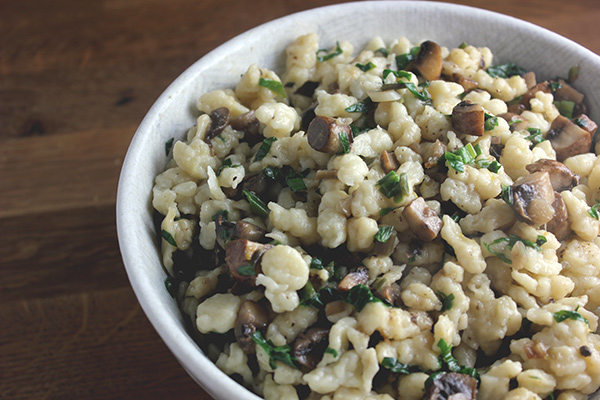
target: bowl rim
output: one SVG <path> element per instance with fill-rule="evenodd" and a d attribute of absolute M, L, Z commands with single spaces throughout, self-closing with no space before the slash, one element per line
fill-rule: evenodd
<path fill-rule="evenodd" d="M 197 79 L 200 71 L 213 60 L 221 59 L 228 53 L 243 46 L 246 40 L 257 32 L 266 31 L 284 22 L 289 21 L 319 13 L 353 9 L 359 6 L 386 7 L 416 7 L 436 12 L 445 12 L 449 10 L 461 10 L 474 17 L 492 18 L 500 23 L 509 24 L 518 24 L 525 29 L 540 36 L 548 36 L 553 40 L 571 48 L 585 58 L 596 58 L 595 63 L 600 67 L 600 57 L 583 46 L 559 34 L 527 21 L 493 11 L 465 5 L 432 1 L 409 0 L 407 1 L 370 1 L 342 3 L 308 9 L 287 15 L 259 25 L 226 41 L 197 60 L 179 75 L 162 93 L 147 112 L 133 136 L 124 159 L 119 177 L 116 200 L 116 222 L 118 242 L 127 275 L 137 299 L 148 319 L 165 344 L 190 376 L 213 397 L 222 399 L 235 398 L 246 400 L 260 400 L 261 398 L 235 381 L 217 367 L 200 349 L 181 325 L 173 329 L 172 323 L 178 324 L 175 319 L 165 317 L 168 311 L 164 302 L 152 290 L 153 280 L 144 272 L 139 255 L 136 251 L 141 238 L 137 237 L 129 222 L 129 217 L 137 212 L 140 216 L 151 210 L 151 187 L 146 191 L 148 196 L 141 201 L 132 202 L 131 198 L 139 198 L 136 194 L 144 191 L 148 187 L 136 180 L 136 174 L 132 173 L 144 160 L 144 142 L 158 123 L 157 119 L 169 105 L 186 87 Z M 141 210 L 142 202 L 148 208 Z"/>

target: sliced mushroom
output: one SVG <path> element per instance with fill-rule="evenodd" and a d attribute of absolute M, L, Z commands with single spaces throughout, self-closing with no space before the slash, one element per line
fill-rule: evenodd
<path fill-rule="evenodd" d="M 558 101 L 564 100 L 571 101 L 576 104 L 581 104 L 584 100 L 584 94 L 583 94 L 577 90 L 563 79 L 558 79 L 557 83 L 559 84 L 554 93 L 554 99 Z"/>
<path fill-rule="evenodd" d="M 257 175 L 254 175 L 244 180 L 242 187 L 245 190 L 253 192 L 259 195 L 263 194 L 268 188 L 268 184 L 266 176 L 262 173 L 258 173 Z"/>
<path fill-rule="evenodd" d="M 246 132 L 254 135 L 258 134 L 258 128 L 260 123 L 257 118 L 253 109 L 232 119 L 230 123 L 233 129 Z"/>
<path fill-rule="evenodd" d="M 398 169 L 400 165 L 394 153 L 384 150 L 381 155 L 380 158 L 381 165 L 385 173 L 389 173 L 390 171 L 394 171 Z"/>
<path fill-rule="evenodd" d="M 557 160 L 562 161 L 567 158 L 580 154 L 586 153 L 590 151 L 591 143 L 591 133 L 577 125 L 566 117 L 559 115 L 552 121 L 550 129 L 546 135 L 546 139 L 549 140 L 556 153 Z"/>
<path fill-rule="evenodd" d="M 427 81 L 439 79 L 442 69 L 442 58 L 441 47 L 436 43 L 432 41 L 426 41 L 421 44 L 418 53 L 412 62 L 412 69 L 417 71 Z"/>
<path fill-rule="evenodd" d="M 351 290 L 354 287 L 363 284 L 367 284 L 369 277 L 368 270 L 363 267 L 359 267 L 358 269 L 349 273 L 342 279 L 338 285 L 337 290 L 343 292 Z"/>
<path fill-rule="evenodd" d="M 438 139 L 434 143 L 428 142 L 422 142 L 420 148 L 420 152 L 422 157 L 425 161 L 423 166 L 427 169 L 437 166 L 439 160 L 445 153 L 447 149 L 446 145 Z"/>
<path fill-rule="evenodd" d="M 374 291 L 374 295 L 392 305 L 397 305 L 400 299 L 401 295 L 401 289 L 399 285 L 395 283 L 391 283 L 393 284 L 383 286 L 379 288 Z"/>
<path fill-rule="evenodd" d="M 246 239 L 237 239 L 229 242 L 225 248 L 226 253 L 225 260 L 231 275 L 234 279 L 247 283 L 251 285 L 255 285 L 256 276 L 260 270 L 260 259 L 265 251 L 273 247 L 273 245 L 254 242 Z"/>
<path fill-rule="evenodd" d="M 473 377 L 469 375 L 452 372 L 443 372 L 436 376 L 432 383 L 427 387 L 421 400 L 475 400 L 477 393 L 477 380 Z"/>
<path fill-rule="evenodd" d="M 235 238 L 242 239 L 246 239 L 252 241 L 258 242 L 263 241 L 267 232 L 260 227 L 256 225 L 246 221 L 241 220 L 236 222 L 233 233 Z"/>
<path fill-rule="evenodd" d="M 224 107 L 220 107 L 211 111 L 209 115 L 211 119 L 211 124 L 206 133 L 205 138 L 205 142 L 209 143 L 208 142 L 212 139 L 220 134 L 229 123 L 230 112 L 228 108 Z"/>
<path fill-rule="evenodd" d="M 351 127 L 348 125 L 339 124 L 336 119 L 328 117 L 317 116 L 310 123 L 307 130 L 307 136 L 309 144 L 312 148 L 320 152 L 327 153 L 339 153 L 343 151 L 341 135 L 345 135 L 349 146 L 353 138 Z"/>
<path fill-rule="evenodd" d="M 260 304 L 250 300 L 245 300 L 241 305 L 234 324 L 234 332 L 236 339 L 244 353 L 249 354 L 255 354 L 256 350 L 256 346 L 252 336 L 255 332 L 265 333 L 269 320 L 267 311 Z"/>
<path fill-rule="evenodd" d="M 311 97 L 313 96 L 316 89 L 319 85 L 319 82 L 313 81 L 307 81 L 295 91 L 295 94 L 301 95 L 307 97 Z"/>
<path fill-rule="evenodd" d="M 317 180 L 329 179 L 333 179 L 337 178 L 337 175 L 338 171 L 334 169 L 328 169 L 326 170 L 317 170 L 315 173 L 314 179 Z"/>
<path fill-rule="evenodd" d="M 535 72 L 531 71 L 529 71 L 522 75 L 522 77 L 524 80 L 528 89 L 530 89 L 536 85 L 537 83 Z"/>
<path fill-rule="evenodd" d="M 541 172 L 548 172 L 553 189 L 557 192 L 568 190 L 579 184 L 580 177 L 572 171 L 565 165 L 559 161 L 548 159 L 540 159 L 533 163 L 529 164 L 525 167 L 530 173 Z"/>
<path fill-rule="evenodd" d="M 453 73 L 452 76 L 452 80 L 462 86 L 465 92 L 468 92 L 474 90 L 478 88 L 478 82 L 472 79 L 466 77 L 461 74 L 457 73 Z"/>
<path fill-rule="evenodd" d="M 443 224 L 437 213 L 427 205 L 425 201 L 422 197 L 418 197 L 410 202 L 403 210 L 402 215 L 406 220 L 411 229 L 420 240 L 427 242 L 434 240 L 437 236 Z"/>
<path fill-rule="evenodd" d="M 301 117 L 301 129 L 306 132 L 307 131 L 310 124 L 315 117 L 316 117 L 315 110 L 318 105 L 318 101 L 314 101 L 308 108 L 302 112 Z"/>
<path fill-rule="evenodd" d="M 560 241 L 564 241 L 569 235 L 571 231 L 570 222 L 568 216 L 568 211 L 565 203 L 561 195 L 555 192 L 555 200 L 552 204 L 554 211 L 554 215 L 552 219 L 546 224 L 546 230 L 550 232 Z"/>
<path fill-rule="evenodd" d="M 540 83 L 539 83 L 529 89 L 522 97 L 520 103 L 524 105 L 526 109 L 530 109 L 530 100 L 535 97 L 536 93 L 540 91 L 544 93 L 551 93 L 550 81 L 545 81 Z"/>
<path fill-rule="evenodd" d="M 497 115 L 507 121 L 512 132 L 526 130 L 529 125 L 528 121 L 520 115 L 510 112 L 505 113 Z"/>
<path fill-rule="evenodd" d="M 459 102 L 453 109 L 452 114 L 452 124 L 453 128 L 457 133 L 461 134 L 478 136 L 482 136 L 485 130 L 484 128 L 485 120 L 485 112 L 482 106 L 471 102 L 467 100 Z"/>
<path fill-rule="evenodd" d="M 513 186 L 513 207 L 519 219 L 532 225 L 537 227 L 550 221 L 554 214 L 554 210 L 552 206 L 554 202 L 554 190 L 552 186 L 548 172 L 536 172 L 519 179 Z"/>
<path fill-rule="evenodd" d="M 321 360 L 329 343 L 328 338 L 329 330 L 321 328 L 312 328 L 307 331 L 300 334 L 296 339 L 293 346 L 293 353 L 298 363 L 310 370 L 314 369 L 319 361 Z"/>
<path fill-rule="evenodd" d="M 385 242 L 381 242 L 376 240 L 374 242 L 373 250 L 373 254 L 380 256 L 391 256 L 396 246 L 397 242 L 396 243 L 397 237 L 397 233 L 395 230 Z"/>

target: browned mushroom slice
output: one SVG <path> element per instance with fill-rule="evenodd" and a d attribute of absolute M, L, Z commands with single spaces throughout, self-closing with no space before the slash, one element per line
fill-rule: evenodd
<path fill-rule="evenodd" d="M 590 151 L 591 143 L 591 133 L 577 125 L 566 117 L 559 115 L 552 121 L 550 129 L 546 135 L 546 139 L 549 140 L 556 153 L 557 160 L 562 161 L 567 158 L 580 154 L 586 153 Z"/>
<path fill-rule="evenodd" d="M 220 134 L 229 123 L 230 112 L 228 108 L 224 107 L 219 107 L 219 108 L 212 110 L 209 115 L 211 119 L 211 124 L 206 133 L 205 138 L 205 142 L 208 142 L 212 139 Z"/>
<path fill-rule="evenodd" d="M 513 208 L 517 214 L 518 218 L 534 226 L 538 226 L 546 223 L 552 219 L 554 212 L 552 205 L 554 201 L 554 190 L 552 186 L 548 172 L 535 172 L 518 180 L 513 186 Z"/>
<path fill-rule="evenodd" d="M 344 150 L 341 136 L 345 135 L 348 146 L 349 146 L 353 139 L 351 127 L 348 125 L 339 124 L 336 119 L 328 117 L 317 116 L 310 123 L 307 130 L 307 136 L 309 144 L 312 148 L 320 152 L 327 153 L 340 153 Z"/>
<path fill-rule="evenodd" d="M 428 142 L 422 142 L 420 148 L 420 152 L 422 157 L 425 161 L 423 166 L 427 169 L 437 166 L 439 160 L 445 153 L 447 149 L 446 145 L 438 139 L 434 143 Z"/>
<path fill-rule="evenodd" d="M 555 212 L 553 217 L 546 225 L 546 230 L 554 234 L 556 238 L 560 241 L 564 241 L 569 235 L 571 230 L 570 226 L 570 222 L 568 216 L 568 212 L 566 206 L 562 197 L 559 193 L 555 193 L 555 200 L 552 205 Z"/>
<path fill-rule="evenodd" d="M 403 210 L 402 214 L 411 229 L 420 240 L 427 242 L 429 242 L 436 238 L 442 226 L 442 221 L 436 212 L 428 206 L 422 197 L 418 197 L 409 203 Z"/>
<path fill-rule="evenodd" d="M 389 173 L 390 171 L 394 171 L 398 169 L 400 165 L 397 159 L 393 153 L 386 150 L 384 150 L 381 155 L 380 158 L 381 165 L 385 173 Z"/>
<path fill-rule="evenodd" d="M 253 192 L 259 195 L 263 194 L 268 188 L 267 179 L 263 172 L 245 179 L 242 185 L 243 189 L 249 191 Z"/>
<path fill-rule="evenodd" d="M 484 132 L 485 116 L 485 112 L 482 106 L 471 102 L 467 100 L 459 102 L 453 109 L 452 114 L 452 124 L 453 128 L 457 133 L 461 134 L 478 136 L 482 136 Z"/>
<path fill-rule="evenodd" d="M 584 94 L 578 91 L 563 79 L 558 79 L 558 84 L 559 84 L 556 88 L 554 92 L 554 99 L 558 101 L 564 100 L 571 101 L 576 104 L 581 104 L 584 100 Z"/>
<path fill-rule="evenodd" d="M 462 86 L 465 92 L 468 92 L 474 90 L 478 88 L 478 82 L 472 79 L 466 77 L 461 74 L 457 73 L 453 73 L 452 76 L 452 80 Z"/>
<path fill-rule="evenodd" d="M 255 284 L 256 276 L 260 270 L 260 259 L 265 251 L 273 247 L 273 245 L 257 243 L 246 239 L 237 239 L 229 242 L 225 248 L 225 260 L 231 275 L 234 279 L 253 285 Z"/>
<path fill-rule="evenodd" d="M 388 304 L 395 305 L 399 302 L 401 294 L 401 290 L 399 285 L 395 283 L 391 283 L 393 284 L 383 286 L 379 288 L 374 291 L 374 295 L 379 298 L 387 302 Z"/>
<path fill-rule="evenodd" d="M 551 93 L 551 89 L 550 84 L 547 80 L 543 82 L 539 83 L 534 86 L 527 91 L 521 98 L 520 103 L 524 105 L 526 109 L 530 109 L 530 100 L 535 97 L 535 95 L 538 91 L 542 91 L 544 93 Z"/>
<path fill-rule="evenodd" d="M 259 127 L 260 123 L 255 114 L 254 110 L 252 110 L 231 119 L 230 124 L 232 128 L 236 130 L 241 131 L 249 135 L 259 135 Z"/>
<path fill-rule="evenodd" d="M 301 95 L 307 97 L 311 97 L 313 96 L 315 91 L 319 85 L 319 82 L 313 81 L 307 81 L 295 91 L 295 94 Z"/>
<path fill-rule="evenodd" d="M 269 321 L 268 316 L 268 312 L 259 304 L 250 300 L 245 300 L 241 305 L 234 324 L 234 334 L 238 343 L 245 354 L 255 354 L 256 350 L 255 342 L 252 338 L 253 334 L 258 331 L 264 334 L 266 330 Z"/>
<path fill-rule="evenodd" d="M 565 165 L 559 161 L 548 159 L 540 159 L 533 163 L 529 164 L 525 167 L 530 173 L 541 172 L 548 172 L 553 189 L 557 192 L 568 190 L 579 184 L 580 177 L 572 171 Z"/>
<path fill-rule="evenodd" d="M 315 117 L 316 117 L 315 110 L 318 105 L 318 101 L 316 101 L 310 105 L 307 109 L 302 112 L 301 117 L 301 129 L 306 132 L 307 131 L 310 124 Z"/>
<path fill-rule="evenodd" d="M 234 237 L 240 239 L 247 239 L 254 242 L 260 241 L 264 239 L 267 232 L 265 230 L 258 226 L 249 222 L 240 220 L 236 222 L 234 229 Z"/>
<path fill-rule="evenodd" d="M 321 328 L 312 328 L 307 331 L 300 334 L 296 339 L 293 346 L 293 353 L 298 363 L 303 366 L 311 370 L 315 368 L 317 364 L 322 358 L 328 346 L 329 341 L 328 338 L 329 330 Z"/>
<path fill-rule="evenodd" d="M 439 79 L 442 69 L 442 57 L 440 45 L 432 41 L 426 41 L 421 44 L 418 53 L 412 62 L 412 69 L 416 70 L 427 81 Z"/>
<path fill-rule="evenodd" d="M 427 387 L 421 400 L 475 400 L 477 393 L 477 380 L 473 377 L 469 375 L 452 372 L 443 372 L 436 376 L 432 383 Z"/>
<path fill-rule="evenodd" d="M 497 115 L 507 121 L 512 132 L 526 130 L 529 125 L 528 121 L 520 115 L 510 112 L 505 113 Z"/>
<path fill-rule="evenodd" d="M 537 83 L 535 72 L 531 71 L 529 71 L 522 75 L 522 77 L 524 80 L 528 89 L 530 89 L 536 85 Z"/>
<path fill-rule="evenodd" d="M 315 177 L 314 175 L 315 180 L 332 179 L 338 178 L 337 177 L 337 175 L 338 171 L 334 169 L 329 169 L 325 170 L 317 170 L 315 173 Z"/>
<path fill-rule="evenodd" d="M 385 242 L 381 242 L 376 240 L 374 242 L 373 250 L 373 254 L 380 256 L 391 256 L 395 248 L 397 235 L 397 231 L 393 231 L 389 238 Z"/>
<path fill-rule="evenodd" d="M 590 119 L 587 115 L 583 114 L 582 114 L 575 118 L 573 122 L 577 125 L 581 127 L 585 130 L 589 132 L 592 137 L 595 133 L 598 127 L 596 123 Z"/>
<path fill-rule="evenodd" d="M 338 291 L 343 291 L 343 292 L 351 290 L 354 287 L 363 284 L 363 285 L 368 282 L 369 276 L 367 269 L 363 267 L 359 267 L 358 269 L 347 274 L 340 282 L 337 287 Z"/>

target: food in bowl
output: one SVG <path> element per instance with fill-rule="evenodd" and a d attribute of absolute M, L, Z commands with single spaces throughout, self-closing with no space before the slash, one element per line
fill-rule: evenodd
<path fill-rule="evenodd" d="M 595 123 L 588 118 L 583 94 L 573 87 L 574 76 L 538 82 L 533 73 L 513 64 L 494 65 L 491 49 L 463 44 L 450 49 L 428 40 L 415 45 L 403 36 L 389 43 L 376 36 L 355 56 L 352 43 L 341 41 L 323 50 L 315 33 L 300 36 L 286 48 L 286 67 L 282 74 L 251 64 L 235 87 L 205 92 L 196 102 L 201 114 L 183 141 L 168 140 L 165 152 L 173 157 L 155 181 L 152 202 L 158 217 L 166 284 L 190 322 L 190 333 L 219 368 L 266 399 L 358 399 L 511 398 L 582 399 L 600 387 L 600 337 L 595 333 L 598 323 L 600 259 L 599 216 L 600 161 L 594 151 Z"/>

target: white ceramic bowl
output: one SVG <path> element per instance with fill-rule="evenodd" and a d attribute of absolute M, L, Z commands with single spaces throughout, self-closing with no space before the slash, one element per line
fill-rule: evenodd
<path fill-rule="evenodd" d="M 117 224 L 120 249 L 131 284 L 145 313 L 163 340 L 190 375 L 216 399 L 256 400 L 260 398 L 222 373 L 202 352 L 186 332 L 179 309 L 165 289 L 164 282 L 166 276 L 161 265 L 157 238 L 152 218 L 151 195 L 154 177 L 164 169 L 166 162 L 164 144 L 171 137 L 182 138 L 196 120 L 195 101 L 202 94 L 216 88 L 233 88 L 241 75 L 252 62 L 279 72 L 284 68 L 284 48 L 299 35 L 315 31 L 319 36 L 322 47 L 334 47 L 336 40 L 348 40 L 358 49 L 376 34 L 387 41 L 404 35 L 414 42 L 429 39 L 449 47 L 455 47 L 464 41 L 471 45 L 491 47 L 495 64 L 512 61 L 525 68 L 536 71 L 538 80 L 566 75 L 570 67 L 576 64 L 580 65 L 580 74 L 575 86 L 585 91 L 593 120 L 600 121 L 600 57 L 576 43 L 540 27 L 514 18 L 479 9 L 442 3 L 411 1 L 380 1 L 347 3 L 301 12 L 269 22 L 232 39 L 201 58 L 173 82 L 151 108 L 136 132 L 125 159 L 120 178 L 117 201 Z"/>

